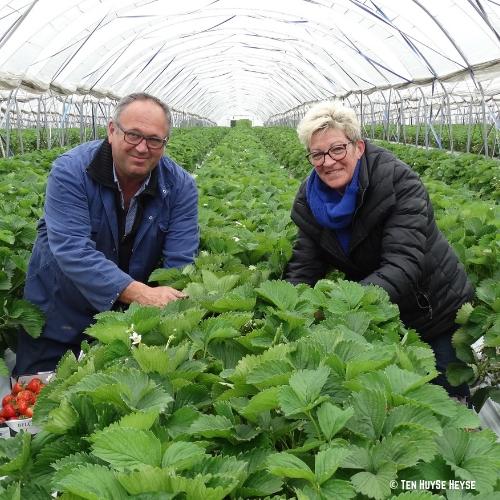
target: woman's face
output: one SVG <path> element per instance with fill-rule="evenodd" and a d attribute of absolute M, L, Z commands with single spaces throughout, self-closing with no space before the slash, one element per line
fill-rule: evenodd
<path fill-rule="evenodd" d="M 319 130 L 312 135 L 309 147 L 310 154 L 309 155 L 310 160 L 321 180 L 329 187 L 343 193 L 345 189 L 352 179 L 357 162 L 363 154 L 365 149 L 365 143 L 361 140 L 353 142 L 348 139 L 343 131 L 338 129 L 326 128 L 328 129 Z"/>

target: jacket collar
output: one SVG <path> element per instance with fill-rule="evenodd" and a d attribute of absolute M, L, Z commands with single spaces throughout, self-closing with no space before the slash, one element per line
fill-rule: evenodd
<path fill-rule="evenodd" d="M 86 169 L 89 175 L 98 183 L 114 190 L 119 190 L 115 182 L 114 183 L 112 148 L 108 141 L 104 140 L 102 143 L 93 159 Z M 157 192 L 158 180 L 157 166 L 152 171 L 148 184 L 144 189 L 143 193 L 151 196 L 155 196 Z"/>
<path fill-rule="evenodd" d="M 373 149 L 373 145 L 368 141 L 364 139 L 365 145 L 365 151 L 361 158 L 361 162 L 359 174 L 359 179 L 360 191 L 363 192 L 368 188 L 369 184 L 369 174 L 368 169 L 369 171 L 368 164 L 367 155 L 371 153 Z"/>

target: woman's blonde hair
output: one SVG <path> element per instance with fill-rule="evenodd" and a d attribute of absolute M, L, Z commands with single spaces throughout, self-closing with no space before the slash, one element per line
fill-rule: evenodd
<path fill-rule="evenodd" d="M 349 140 L 354 141 L 361 140 L 361 127 L 354 111 L 350 108 L 345 107 L 338 102 L 321 102 L 316 104 L 308 110 L 299 123 L 297 127 L 297 131 L 300 142 L 308 149 L 310 144 L 311 138 L 314 133 L 320 130 L 331 129 L 338 129 L 343 131 Z"/>

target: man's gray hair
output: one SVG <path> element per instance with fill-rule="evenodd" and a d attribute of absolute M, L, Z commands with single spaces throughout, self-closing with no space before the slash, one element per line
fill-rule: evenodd
<path fill-rule="evenodd" d="M 172 125 L 172 118 L 170 109 L 167 104 L 160 99 L 150 94 L 143 92 L 136 93 L 132 93 L 124 97 L 119 101 L 114 110 L 112 117 L 113 122 L 119 121 L 120 116 L 123 111 L 127 106 L 136 101 L 143 101 L 148 100 L 153 102 L 157 104 L 164 112 L 168 127 L 169 133 Z"/>
<path fill-rule="evenodd" d="M 308 110 L 301 120 L 297 127 L 297 132 L 300 141 L 308 150 L 312 135 L 319 130 L 334 129 L 342 130 L 350 141 L 362 140 L 361 127 L 354 111 L 350 108 L 344 106 L 338 102 L 331 101 L 329 102 L 321 102 L 316 104 Z"/>

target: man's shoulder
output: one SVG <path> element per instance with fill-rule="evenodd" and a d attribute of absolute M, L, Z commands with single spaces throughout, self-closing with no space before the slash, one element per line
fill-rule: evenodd
<path fill-rule="evenodd" d="M 186 169 L 181 166 L 171 158 L 167 155 L 163 155 L 160 160 L 159 165 L 162 170 L 170 172 L 180 176 L 189 175 Z"/>
<path fill-rule="evenodd" d="M 102 140 L 96 140 L 83 143 L 67 151 L 58 157 L 55 164 L 60 166 L 80 164 L 85 168 L 90 163 L 101 146 L 103 142 Z"/>
<path fill-rule="evenodd" d="M 181 184 L 183 185 L 187 184 L 191 185 L 195 185 L 194 176 L 168 156 L 164 155 L 161 159 L 158 166 L 159 168 L 159 176 L 161 181 L 168 185 L 173 186 Z"/>

